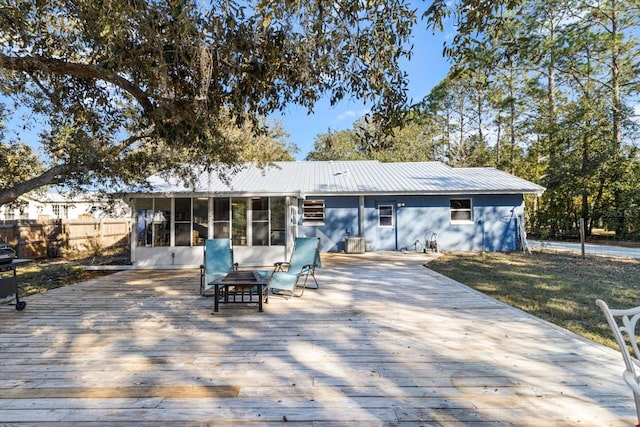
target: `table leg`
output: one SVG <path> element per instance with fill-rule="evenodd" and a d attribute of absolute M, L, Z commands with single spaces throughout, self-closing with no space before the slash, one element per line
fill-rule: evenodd
<path fill-rule="evenodd" d="M 258 284 L 259 302 L 258 301 L 259 312 L 263 312 L 263 300 L 262 302 L 263 296 L 263 284 Z"/>
<path fill-rule="evenodd" d="M 16 306 L 16 310 L 20 311 L 24 309 L 26 306 L 26 302 L 22 301 L 20 301 L 19 293 L 19 289 L 18 285 L 16 268 L 14 266 L 13 271 L 13 275 L 15 283 Z"/>
<path fill-rule="evenodd" d="M 217 312 L 218 312 L 219 306 L 219 285 L 215 284 L 214 287 L 214 313 Z"/>

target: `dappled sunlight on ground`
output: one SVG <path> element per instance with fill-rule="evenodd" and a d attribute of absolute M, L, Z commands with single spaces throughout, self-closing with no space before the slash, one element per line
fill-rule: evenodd
<path fill-rule="evenodd" d="M 0 423 L 27 422 L 34 424 L 133 423 L 142 420 L 160 425 L 191 424 L 273 424 L 287 421 L 304 425 L 473 425 L 483 422 L 489 425 L 630 425 L 633 421 L 633 402 L 620 377 L 621 365 L 618 354 L 494 300 L 423 267 L 434 254 L 414 253 L 368 253 L 360 255 L 323 254 L 323 268 L 317 272 L 320 289 L 307 289 L 301 298 L 270 297 L 261 314 L 255 304 L 221 304 L 219 313 L 213 314 L 213 299 L 198 295 L 199 271 L 124 272 L 28 298 L 28 307 L 22 314 L 0 306 L 0 321 L 6 326 L 0 333 L 0 349 L 5 357 L 0 370 Z"/>

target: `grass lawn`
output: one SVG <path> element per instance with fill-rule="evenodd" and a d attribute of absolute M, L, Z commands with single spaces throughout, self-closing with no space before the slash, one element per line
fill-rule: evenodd
<path fill-rule="evenodd" d="M 97 277 L 113 273 L 113 271 L 85 271 L 83 265 L 129 264 L 129 255 L 128 248 L 117 247 L 102 250 L 98 253 L 93 251 L 68 254 L 62 258 L 38 259 L 33 262 L 17 268 L 18 282 L 20 289 L 20 297 L 42 292 L 47 290 L 65 286 Z"/>
<path fill-rule="evenodd" d="M 589 256 L 584 259 L 576 255 L 548 252 L 534 252 L 530 254 L 515 253 L 448 253 L 429 263 L 429 268 L 508 304 L 595 341 L 617 349 L 613 336 L 602 313 L 595 303 L 596 298 L 604 299 L 611 308 L 627 308 L 640 305 L 640 260 Z"/>

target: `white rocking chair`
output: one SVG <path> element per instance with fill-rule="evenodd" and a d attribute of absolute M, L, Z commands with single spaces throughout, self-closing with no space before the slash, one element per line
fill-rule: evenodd
<path fill-rule="evenodd" d="M 612 330 L 623 357 L 626 368 L 622 376 L 627 385 L 632 389 L 634 398 L 638 422 L 636 427 L 640 427 L 640 379 L 635 369 L 640 368 L 640 353 L 637 340 L 636 332 L 636 328 L 640 319 L 640 307 L 636 307 L 628 309 L 610 309 L 606 303 L 602 300 L 598 299 L 596 303 L 603 312 L 609 325 Z M 633 356 L 629 351 L 629 344 L 633 352 Z M 625 340 L 625 334 L 628 340 L 628 344 Z"/>

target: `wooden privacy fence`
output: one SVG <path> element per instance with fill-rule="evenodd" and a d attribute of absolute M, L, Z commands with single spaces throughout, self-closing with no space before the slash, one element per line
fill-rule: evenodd
<path fill-rule="evenodd" d="M 130 240 L 130 221 L 126 219 L 88 219 L 35 221 L 6 221 L 0 224 L 0 243 L 5 243 L 14 248 L 20 258 L 31 258 L 58 257 L 65 251 L 76 251 L 97 250 L 113 246 L 128 245 Z"/>

